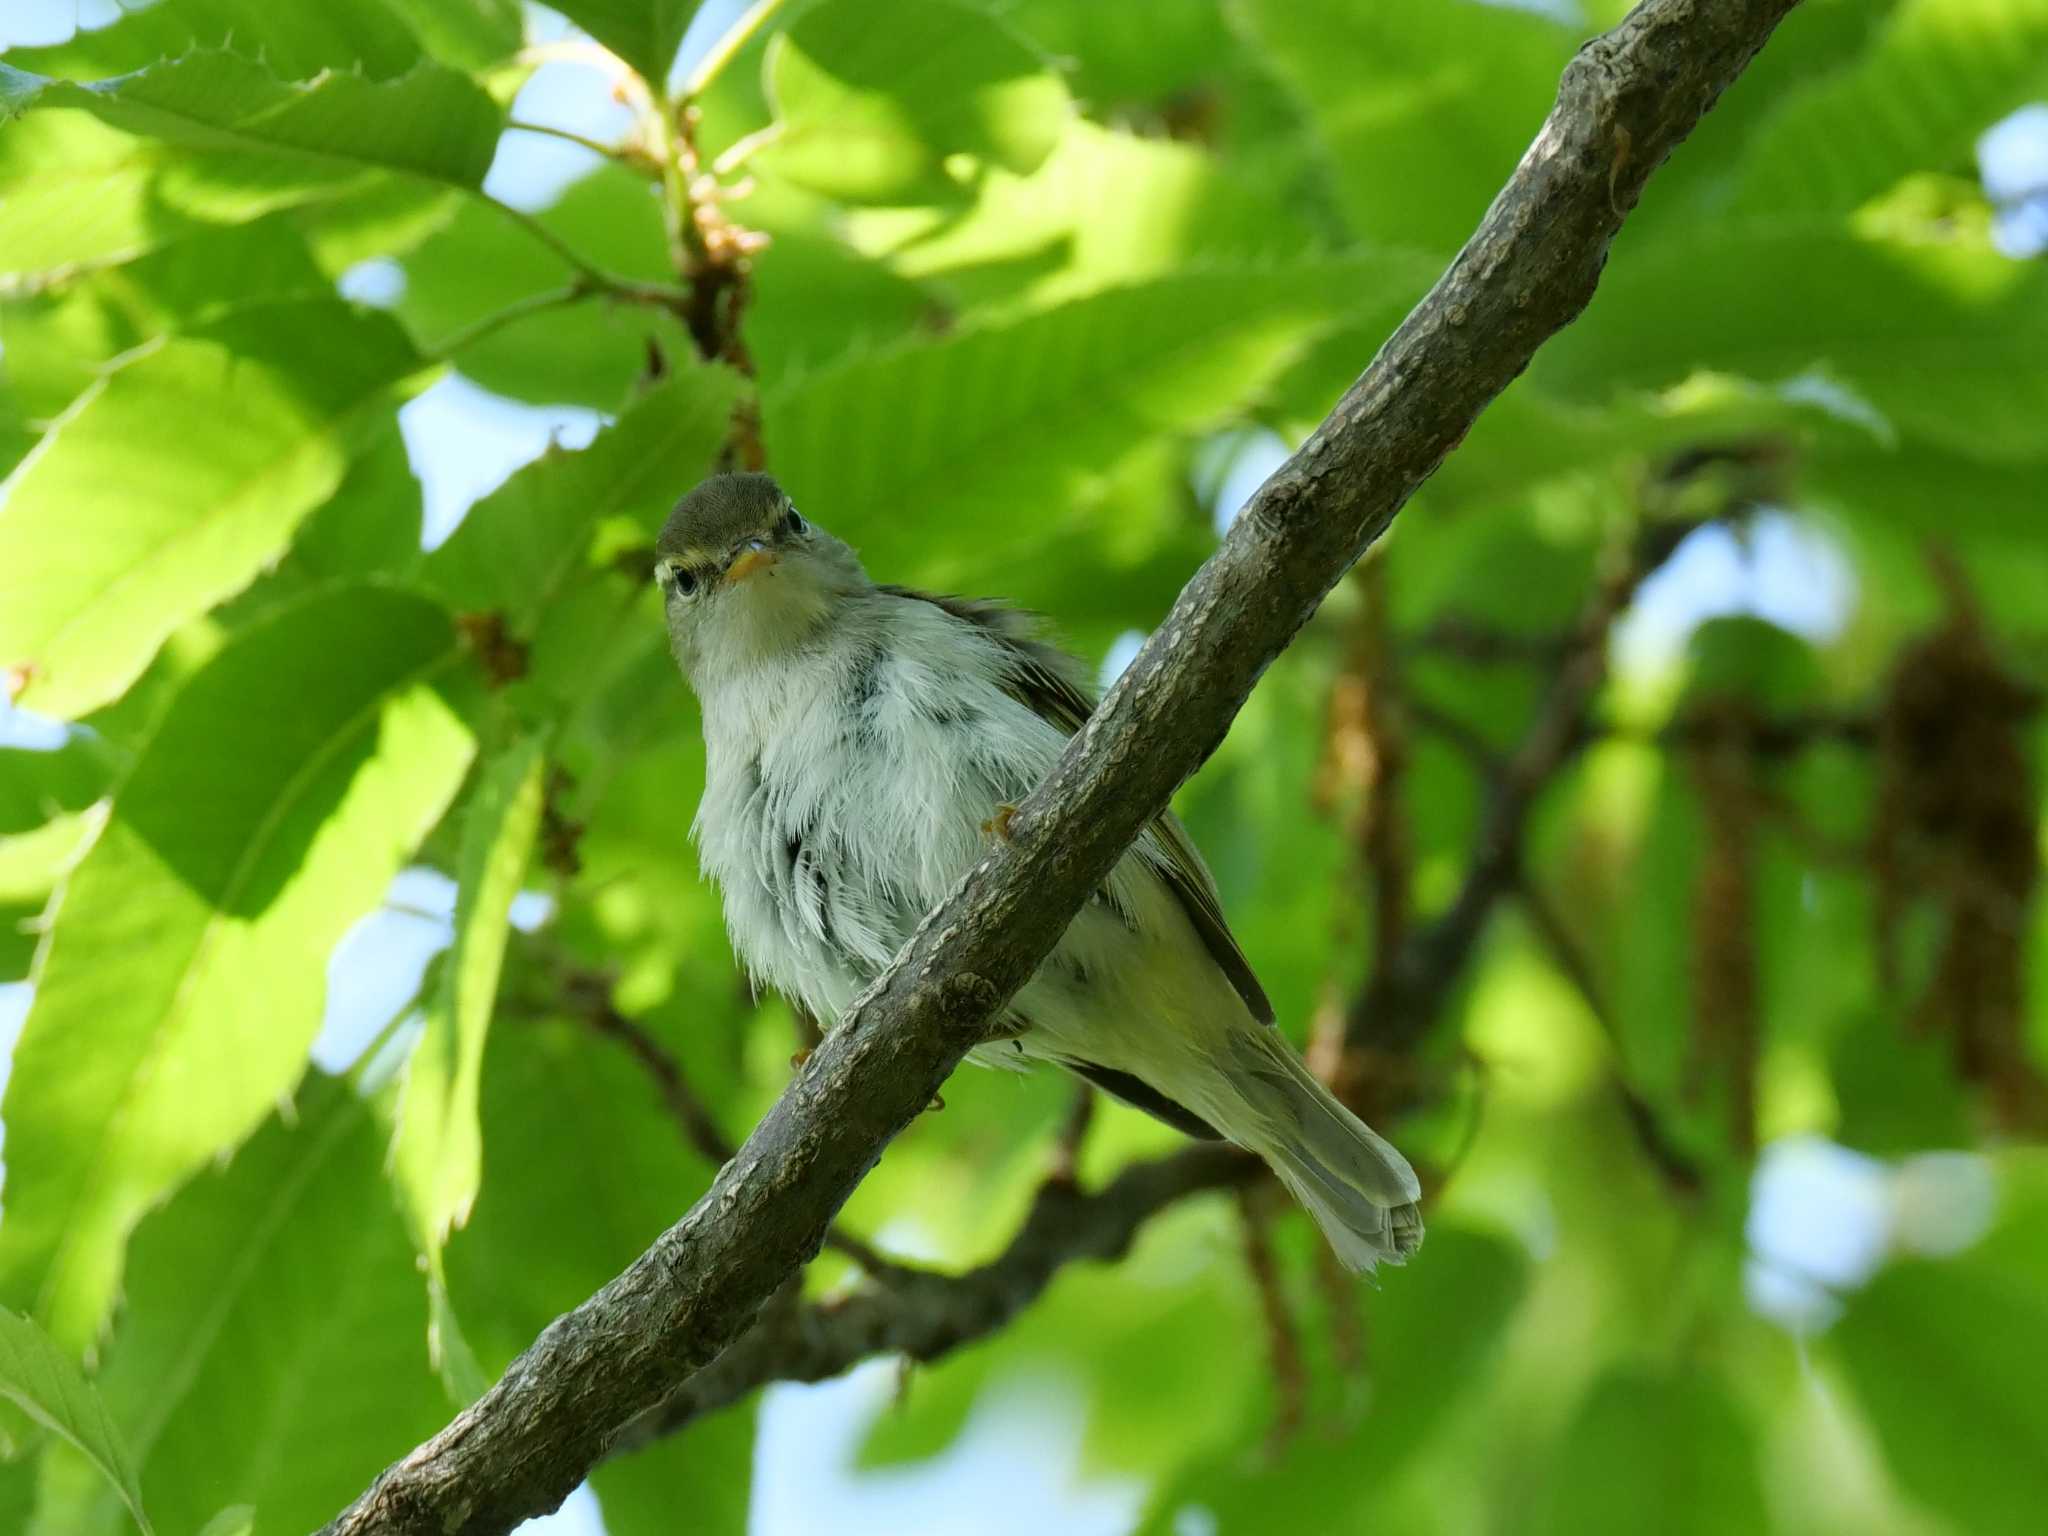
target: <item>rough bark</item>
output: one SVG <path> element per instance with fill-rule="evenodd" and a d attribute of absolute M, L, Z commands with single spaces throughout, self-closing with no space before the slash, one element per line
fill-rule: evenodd
<path fill-rule="evenodd" d="M 1132 840 L 1217 745 L 1261 672 L 1545 339 L 1577 316 L 1592 294 L 1610 242 L 1649 176 L 1737 75 L 1797 0 L 1648 0 L 1611 32 L 1588 43 L 1566 68 L 1555 107 L 1470 242 L 1309 440 L 1260 490 L 1048 778 L 1016 812 L 1010 834 L 925 921 L 887 973 L 846 1014 L 697 1205 L 599 1293 L 549 1326 L 485 1396 L 385 1473 L 325 1530 L 337 1536 L 487 1536 L 560 1505 L 628 1423 L 666 1399 L 730 1345 L 818 1247 L 835 1214 L 893 1137 L 920 1112 Z"/>

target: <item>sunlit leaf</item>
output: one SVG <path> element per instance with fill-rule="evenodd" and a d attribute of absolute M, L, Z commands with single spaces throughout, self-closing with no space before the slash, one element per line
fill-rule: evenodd
<path fill-rule="evenodd" d="M 297 1080 L 320 1020 L 326 955 L 346 927 L 377 901 L 400 862 L 442 813 L 469 760 L 471 736 L 442 691 L 461 657 L 445 614 L 421 598 L 346 585 L 290 606 L 236 634 L 180 692 L 115 799 L 111 821 L 70 879 L 7 1090 L 6 1215 L 0 1230 L 0 1297 L 29 1310 L 69 1349 L 92 1342 L 116 1294 L 127 1235 L 145 1212 L 218 1152 L 234 1147 Z"/>
<path fill-rule="evenodd" d="M 203 327 L 238 309 L 261 305 L 332 298 L 332 282 L 313 260 L 302 237 L 280 218 L 270 217 L 231 229 L 209 230 L 165 244 L 124 265 L 81 276 L 49 292 L 26 295 L 0 308 L 0 342 L 5 344 L 7 374 L 23 407 L 44 419 L 57 417 L 116 357 L 156 337 Z"/>
<path fill-rule="evenodd" d="M 420 26 L 408 27 L 396 12 L 412 11 L 416 19 L 439 11 L 452 18 L 501 6 L 505 0 L 397 0 L 396 5 L 278 5 L 269 0 L 175 0 L 171 3 L 121 5 L 121 14 L 108 25 L 81 29 L 66 42 L 40 48 L 9 50 L 9 62 L 24 70 L 75 79 L 95 79 L 129 72 L 196 49 L 231 47 L 248 59 L 261 58 L 279 74 L 306 79 L 328 68 L 362 72 L 378 80 L 412 68 L 421 59 Z"/>
<path fill-rule="evenodd" d="M 198 1536 L 251 1536 L 255 1529 L 256 1509 L 249 1505 L 233 1505 L 223 1510 L 199 1529 Z"/>
<path fill-rule="evenodd" d="M 357 188 L 376 171 L 471 188 L 480 184 L 494 152 L 503 112 L 468 76 L 428 64 L 389 82 L 341 72 L 293 83 L 234 53 L 198 51 L 119 78 L 87 85 L 32 75 L 0 62 L 0 121 L 25 113 L 0 136 L 0 273 L 36 273 L 68 263 L 122 259 L 186 231 Z"/>
<path fill-rule="evenodd" d="M 848 220 L 852 240 L 906 277 L 939 281 L 968 301 L 1022 297 L 1039 304 L 1171 272 L 1197 259 L 1255 259 L 1295 254 L 1310 241 L 1308 226 L 1277 188 L 1264 180 L 1232 176 L 1216 158 L 1193 146 L 1119 133 L 1079 121 L 1067 131 L 1050 157 L 1027 177 L 995 170 L 980 184 L 976 205 L 963 216 L 941 208 L 858 212 Z M 1109 206 L 1121 211 L 1115 220 L 1100 217 Z"/>
<path fill-rule="evenodd" d="M 955 0 L 891 0 L 883 26 L 865 0 L 827 0 L 804 13 L 778 36 L 768 55 L 768 86 L 777 116 L 776 138 L 760 155 L 761 163 L 798 184 L 854 202 L 907 202 L 948 195 L 953 185 L 945 168 L 949 156 L 964 155 L 1023 175 L 1037 168 L 1052 150 L 1071 113 L 1066 90 L 1039 55 L 1004 23 Z"/>
<path fill-rule="evenodd" d="M 83 1377 L 74 1363 L 34 1322 L 0 1307 L 0 1400 L 9 1401 L 87 1456 L 116 1489 L 145 1533 L 151 1531 L 138 1490 L 130 1454 L 98 1391 Z"/>
<path fill-rule="evenodd" d="M 0 104 L 10 115 L 34 109 L 81 110 L 126 133 L 202 150 L 230 149 L 276 155 L 290 160 L 397 171 L 458 185 L 478 185 L 489 166 L 500 124 L 500 111 L 482 89 L 456 71 L 425 66 L 395 81 L 378 82 L 348 73 L 329 73 L 306 82 L 289 82 L 238 53 L 197 51 L 123 77 L 87 84 L 37 76 L 0 64 Z"/>
<path fill-rule="evenodd" d="M 0 657 L 29 669 L 24 704 L 67 717 L 106 702 L 133 680 L 171 629 L 245 584 L 282 546 L 299 519 L 333 492 L 372 422 L 421 362 L 393 321 L 326 300 L 238 312 L 136 352 L 87 391 L 4 486 L 0 529 Z M 218 393 L 233 390 L 234 412 L 217 409 Z"/>
<path fill-rule="evenodd" d="M 427 1261 L 429 1283 L 438 1311 L 446 1298 L 441 1253 L 450 1231 L 466 1221 L 482 1177 L 482 1135 L 478 1117 L 478 1097 L 485 1044 L 496 1004 L 512 901 L 518 895 L 540 820 L 544 757 L 540 741 L 530 738 L 508 749 L 487 767 L 476 791 L 469 799 L 462 840 L 452 952 L 440 969 L 438 985 L 427 1003 L 424 1028 L 411 1053 L 400 1085 L 392 1157 L 393 1173 L 416 1246 Z M 445 1370 L 455 1347 L 438 1327 L 432 1339 L 437 1362 Z"/>
<path fill-rule="evenodd" d="M 84 851 L 98 827 L 98 819 L 90 813 L 60 815 L 34 830 L 0 836 L 0 982 L 27 978 L 41 935 L 44 915 L 52 892 Z"/>

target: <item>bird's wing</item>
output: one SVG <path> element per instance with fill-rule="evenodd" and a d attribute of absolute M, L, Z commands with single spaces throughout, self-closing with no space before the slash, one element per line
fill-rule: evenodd
<path fill-rule="evenodd" d="M 931 603 L 954 617 L 983 629 L 998 642 L 1010 664 L 1004 680 L 1007 690 L 1022 703 L 1069 735 L 1081 729 L 1095 707 L 1069 656 L 1037 637 L 1031 616 L 995 602 L 932 594 L 901 587 L 884 587 L 893 595 Z M 1155 866 L 1180 903 L 1209 952 L 1257 1021 L 1274 1024 L 1274 1009 L 1227 924 L 1213 878 L 1182 825 L 1169 810 L 1151 825 L 1162 860 Z"/>

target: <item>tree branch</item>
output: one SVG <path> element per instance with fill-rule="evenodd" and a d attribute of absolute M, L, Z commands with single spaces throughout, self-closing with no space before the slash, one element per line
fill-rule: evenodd
<path fill-rule="evenodd" d="M 1083 1193 L 1056 1168 L 1040 1187 L 1029 1215 L 1003 1252 L 990 1263 L 956 1276 L 903 1268 L 887 1288 L 870 1288 L 762 1320 L 654 1410 L 625 1428 L 607 1454 L 629 1454 L 699 1418 L 739 1401 L 769 1382 L 826 1380 L 873 1356 L 891 1353 L 924 1363 L 999 1331 L 1036 1300 L 1062 1268 L 1079 1259 L 1119 1259 L 1148 1220 L 1184 1198 L 1254 1180 L 1265 1174 L 1257 1160 L 1227 1144 L 1197 1143 L 1163 1158 L 1132 1165 L 1095 1194 Z"/>
<path fill-rule="evenodd" d="M 1523 830 L 1544 787 L 1587 739 L 1587 712 L 1605 678 L 1608 635 L 1645 576 L 1663 562 L 1692 525 L 1656 524 L 1645 530 L 1605 578 L 1582 612 L 1529 732 L 1511 755 L 1497 759 L 1474 732 L 1468 735 L 1490 772 L 1479 825 L 1461 886 L 1444 912 L 1411 936 L 1377 972 L 1351 1009 L 1346 1034 L 1353 1046 L 1380 1053 L 1406 1053 L 1426 1032 L 1500 899 L 1513 892 L 1520 880 Z M 1453 717 L 1424 710 L 1423 717 L 1437 730 L 1451 732 Z M 1458 724 L 1455 732 L 1462 740 L 1470 729 Z"/>
<path fill-rule="evenodd" d="M 1575 317 L 1591 297 L 1611 239 L 1649 176 L 1745 65 L 1796 0 L 1647 0 L 1613 31 L 1589 43 L 1566 67 L 1556 106 L 1472 239 L 1309 441 L 1260 490 L 1044 782 L 1016 811 L 1009 841 L 994 848 L 919 928 L 888 971 L 859 997 L 696 1206 L 598 1294 L 550 1325 L 483 1398 L 390 1469 L 326 1528 L 336 1536 L 492 1536 L 560 1504 L 633 1419 L 670 1397 L 744 1333 L 764 1305 L 818 1249 L 832 1218 L 893 1137 L 923 1109 L 1142 828 L 1217 745 L 1259 675 L 1544 340 Z"/>

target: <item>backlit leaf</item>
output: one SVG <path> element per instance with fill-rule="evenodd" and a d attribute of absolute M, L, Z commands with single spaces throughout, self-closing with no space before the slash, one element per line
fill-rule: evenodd
<path fill-rule="evenodd" d="M 483 1174 L 482 1135 L 477 1113 L 480 1077 L 508 935 L 510 906 L 519 889 L 539 826 L 544 758 L 540 741 L 531 738 L 514 746 L 489 765 L 467 808 L 460 855 L 453 949 L 440 968 L 438 984 L 427 1003 L 425 1026 L 407 1062 L 398 1100 L 392 1168 L 415 1245 L 425 1258 L 436 1314 L 446 1309 L 441 1252 L 450 1231 L 466 1222 Z M 457 1345 L 437 1326 L 429 1343 L 445 1372 Z M 436 1316 L 437 1324 L 452 1325 L 452 1319 Z"/>
<path fill-rule="evenodd" d="M 777 137 L 760 155 L 761 163 L 799 185 L 855 202 L 911 202 L 950 194 L 947 158 L 958 153 L 1024 175 L 1045 161 L 1068 121 L 1070 106 L 1065 88 L 1037 53 L 1003 23 L 955 0 L 890 0 L 887 25 L 877 25 L 874 10 L 862 0 L 823 0 L 777 37 L 768 54 L 768 85 L 777 120 Z"/>
<path fill-rule="evenodd" d="M 0 659 L 29 669 L 22 702 L 46 713 L 74 716 L 111 699 L 136 678 L 170 630 L 244 585 L 278 552 L 299 520 L 333 492 L 378 415 L 422 362 L 390 319 L 325 300 L 242 311 L 138 351 L 85 392 L 5 484 L 0 509 Z M 233 413 L 216 406 L 219 393 L 232 390 Z"/>
<path fill-rule="evenodd" d="M 237 633 L 181 690 L 115 799 L 110 821 L 69 882 L 7 1088 L 6 1222 L 0 1225 L 0 1298 L 31 1311 L 67 1349 L 91 1344 L 116 1294 L 127 1236 L 142 1216 L 213 1156 L 238 1144 L 297 1081 L 321 1016 L 326 956 L 345 928 L 380 899 L 393 872 L 445 809 L 472 752 L 469 731 L 443 694 L 460 658 L 446 614 L 421 598 L 345 585 L 289 606 Z"/>
<path fill-rule="evenodd" d="M 699 0 L 564 0 L 553 7 L 592 35 L 657 88 L 663 87 L 683 36 L 698 8 Z"/>
<path fill-rule="evenodd" d="M 75 1365 L 34 1322 L 0 1307 L 0 1400 L 9 1401 L 87 1456 L 116 1489 L 146 1534 L 150 1529 L 139 1495 L 130 1455 L 100 1396 Z"/>

